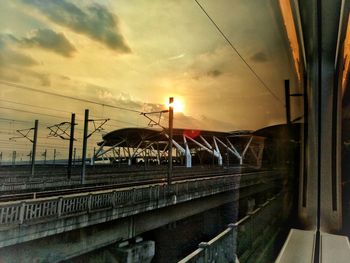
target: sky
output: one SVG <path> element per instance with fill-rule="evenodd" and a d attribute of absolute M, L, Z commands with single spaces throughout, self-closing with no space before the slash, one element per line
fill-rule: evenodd
<path fill-rule="evenodd" d="M 40 150 L 65 147 L 66 143 L 57 139 L 47 139 L 47 126 L 70 120 L 70 112 L 76 112 L 78 121 L 77 136 L 82 134 L 84 108 L 89 110 L 93 119 L 111 118 L 105 127 L 105 132 L 124 127 L 147 127 L 147 120 L 139 113 L 121 110 L 33 91 L 29 88 L 144 112 L 161 110 L 170 96 L 184 104 L 184 110 L 175 114 L 175 127 L 224 131 L 255 129 L 284 122 L 284 79 L 291 79 L 292 91 L 299 89 L 289 50 L 289 46 L 277 7 L 270 0 L 203 0 L 199 2 L 224 33 L 236 49 L 266 85 L 268 90 L 249 69 L 221 35 L 195 1 L 185 0 L 114 0 L 85 1 L 51 0 L 5 0 L 1 3 L 0 16 L 0 99 L 1 129 L 0 140 L 3 151 L 9 151 L 13 148 L 23 149 L 23 159 L 30 142 L 19 138 L 16 143 L 8 140 L 18 129 L 31 128 L 35 119 L 39 119 L 39 137 L 42 144 Z M 101 133 L 96 133 L 90 141 L 91 147 L 101 140 Z M 298 117 L 297 107 L 292 107 L 293 117 Z M 162 124 L 166 125 L 167 119 L 163 118 Z"/>

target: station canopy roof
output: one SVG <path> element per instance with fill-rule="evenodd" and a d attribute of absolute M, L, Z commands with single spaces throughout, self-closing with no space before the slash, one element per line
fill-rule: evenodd
<path fill-rule="evenodd" d="M 98 143 L 98 145 L 110 146 L 114 146 L 118 144 L 119 147 L 135 147 L 139 144 L 143 142 L 148 143 L 153 142 L 157 142 L 161 144 L 166 144 L 168 140 L 167 133 L 168 135 L 168 129 L 152 128 L 123 128 L 108 133 L 103 136 L 103 141 Z M 185 129 L 173 128 L 173 139 L 177 142 L 182 144 L 183 140 L 183 135 L 194 139 L 202 135 L 204 138 L 209 137 L 225 138 L 252 134 L 252 131 L 243 130 L 230 132 L 211 131 L 195 129 Z"/>
<path fill-rule="evenodd" d="M 293 123 L 289 125 L 285 124 L 280 124 L 262 128 L 258 130 L 253 133 L 255 136 L 259 136 L 272 139 L 300 141 L 301 131 L 303 131 L 303 124 L 301 123 Z"/>

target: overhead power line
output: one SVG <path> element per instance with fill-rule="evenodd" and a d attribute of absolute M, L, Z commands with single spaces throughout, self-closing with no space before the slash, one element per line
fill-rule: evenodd
<path fill-rule="evenodd" d="M 41 106 L 35 105 L 24 103 L 17 102 L 3 99 L 0 99 L 0 101 L 13 104 L 24 106 L 26 106 L 42 109 L 50 110 L 59 112 L 70 113 L 68 114 L 73 113 L 69 111 L 56 109 L 48 107 Z"/>
<path fill-rule="evenodd" d="M 40 90 L 22 85 L 14 83 L 4 81 L 0 80 L 0 84 L 1 84 L 17 88 L 45 94 L 53 96 L 61 97 L 62 98 L 74 100 L 88 103 L 102 106 L 117 109 L 132 112 L 137 113 L 141 113 L 141 111 L 136 110 L 118 106 L 107 104 L 101 103 L 94 101 L 86 99 L 79 98 L 61 94 L 48 91 Z"/>
<path fill-rule="evenodd" d="M 60 112 L 67 113 L 71 114 L 73 112 L 71 111 L 63 110 L 54 108 L 41 106 L 24 103 L 17 102 L 9 100 L 1 99 L 0 100 L 1 101 L 8 103 L 24 106 L 32 107 L 40 109 L 46 109 L 48 110 Z M 114 121 L 131 125 L 135 125 L 135 123 L 133 123 L 117 119 L 110 118 L 111 121 Z M 102 118 L 102 117 L 91 115 L 91 117 L 98 118 Z M 76 113 L 78 114 L 75 115 L 79 115 L 83 116 L 83 114 Z M 84 120 L 82 119 L 76 119 L 79 120 Z"/>
<path fill-rule="evenodd" d="M 0 118 L 0 121 L 11 122 L 26 123 L 33 123 L 30 121 L 20 120 L 12 119 L 4 118 Z"/>
<path fill-rule="evenodd" d="M 2 118 L 0 118 L 1 123 L 2 122 L 6 122 L 14 124 L 14 123 L 18 123 L 19 126 L 19 123 L 31 123 L 32 125 L 33 121 L 22 120 L 18 119 Z M 39 127 L 41 125 L 49 125 L 53 124 L 51 123 L 40 121 Z M 37 114 L 39 113 L 34 113 Z"/>
<path fill-rule="evenodd" d="M 20 112 L 31 114 L 34 114 L 51 117 L 62 119 L 65 119 L 65 117 L 61 116 L 59 116 L 43 113 L 31 111 L 24 110 L 15 108 L 5 107 L 0 106 L 0 109 L 10 110 Z M 0 118 L 0 120 L 12 122 L 12 121 L 17 122 L 30 123 L 32 123 L 28 121 L 14 120 L 15 119 Z M 114 119 L 110 119 L 113 121 L 131 125 L 135 125 L 135 123 L 133 123 L 125 121 Z M 121 126 L 111 125 L 107 125 L 113 127 L 117 127 L 119 128 Z M 82 121 L 82 119 L 77 119 L 78 121 Z"/>
<path fill-rule="evenodd" d="M 284 104 L 282 100 L 273 92 L 261 78 L 250 65 L 246 60 L 234 46 L 232 43 L 216 23 L 210 16 L 204 8 L 198 1 L 199 0 L 195 0 L 195 1 L 200 8 L 212 23 L 222 36 L 229 45 L 233 50 L 240 58 L 253 74 L 259 81 L 268 92 L 279 102 L 284 106 Z"/>
<path fill-rule="evenodd" d="M 56 118 L 65 119 L 65 117 L 59 116 L 48 114 L 36 112 L 24 110 L 14 108 L 4 107 L 0 106 L 0 109 L 2 109 L 16 111 L 25 113 L 34 114 L 45 116 L 53 117 Z"/>

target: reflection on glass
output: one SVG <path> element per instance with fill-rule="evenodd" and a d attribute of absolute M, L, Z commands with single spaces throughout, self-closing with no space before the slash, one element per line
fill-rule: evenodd
<path fill-rule="evenodd" d="M 303 109 L 301 100 L 290 97 L 291 123 L 286 124 L 284 80 L 289 80 L 291 94 L 302 92 L 303 67 L 290 1 L 142 1 L 132 4 L 128 1 L 41 1 L 17 0 L 2 2 L 0 13 L 0 127 L 1 156 L 0 177 L 0 262 L 52 261 L 77 262 L 125 262 L 129 255 L 136 262 L 206 262 L 238 259 L 243 262 L 273 262 L 289 231 L 296 223 L 298 180 L 300 165 L 302 120 Z M 174 96 L 174 117 L 173 140 L 170 140 L 168 98 Z M 32 138 L 37 131 L 37 142 Z M 35 119 L 39 127 L 34 128 Z"/>

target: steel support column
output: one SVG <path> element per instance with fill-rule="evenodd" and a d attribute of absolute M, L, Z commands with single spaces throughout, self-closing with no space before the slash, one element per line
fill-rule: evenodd
<path fill-rule="evenodd" d="M 183 137 L 185 148 L 186 163 L 186 167 L 189 168 L 193 167 L 192 166 L 192 158 L 190 150 L 188 146 L 187 140 L 185 135 L 183 135 Z"/>
<path fill-rule="evenodd" d="M 32 155 L 31 166 L 31 175 L 34 176 L 35 170 L 35 164 L 36 150 L 37 142 L 38 126 L 38 120 L 35 120 L 34 132 L 33 139 Z"/>
<path fill-rule="evenodd" d="M 169 139 L 168 158 L 168 168 L 167 183 L 170 184 L 171 184 L 172 171 L 173 167 L 172 162 L 172 155 L 173 137 L 173 106 L 174 98 L 170 96 L 169 101 Z"/>
<path fill-rule="evenodd" d="M 67 174 L 67 178 L 70 179 L 71 177 L 72 164 L 73 152 L 74 136 L 75 118 L 75 113 L 72 113 L 71 118 L 71 122 L 69 142 L 69 154 L 68 161 Z"/>
<path fill-rule="evenodd" d="M 89 110 L 87 109 L 85 110 L 84 123 L 84 128 L 83 141 L 82 158 L 81 178 L 81 184 L 84 184 L 85 182 L 86 164 L 86 158 L 87 146 L 88 132 L 89 114 Z"/>

